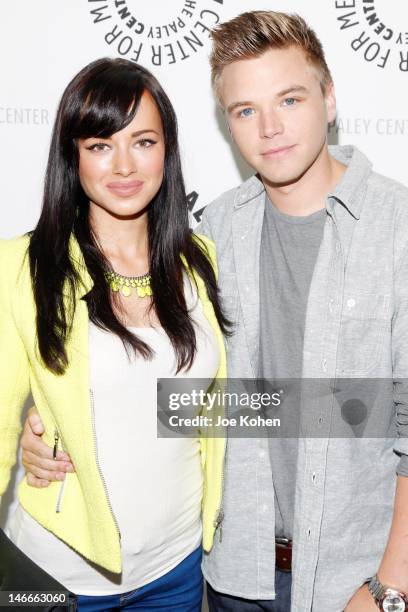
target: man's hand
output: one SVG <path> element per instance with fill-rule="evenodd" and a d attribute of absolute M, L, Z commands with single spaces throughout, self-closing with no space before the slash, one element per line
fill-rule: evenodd
<path fill-rule="evenodd" d="M 24 425 L 23 432 L 20 443 L 22 450 L 22 462 L 26 472 L 27 481 L 29 485 L 39 488 L 47 487 L 51 481 L 61 481 L 65 479 L 66 472 L 75 472 L 69 456 L 65 453 L 58 451 L 55 461 L 53 458 L 53 449 L 49 447 L 42 441 L 41 437 L 44 432 L 44 426 L 34 406 L 29 411 Z"/>
<path fill-rule="evenodd" d="M 354 595 L 350 600 L 347 605 L 344 612 L 378 612 L 379 609 L 376 604 L 372 596 L 369 592 L 367 584 L 364 584 Z"/>

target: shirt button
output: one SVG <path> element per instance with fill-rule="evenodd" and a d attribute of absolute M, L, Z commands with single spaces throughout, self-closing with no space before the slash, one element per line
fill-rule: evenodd
<path fill-rule="evenodd" d="M 315 485 L 316 484 L 317 478 L 316 479 L 316 475 L 315 471 L 312 475 L 312 481 Z"/>
<path fill-rule="evenodd" d="M 348 308 L 353 308 L 356 304 L 356 300 L 353 298 L 351 298 L 347 300 L 347 304 Z"/>
<path fill-rule="evenodd" d="M 329 304 L 329 309 L 331 313 L 333 310 L 334 300 L 332 299 L 330 299 Z"/>
<path fill-rule="evenodd" d="M 322 362 L 322 369 L 325 373 L 327 370 L 327 359 L 323 359 Z"/>
<path fill-rule="evenodd" d="M 261 459 L 265 458 L 266 454 L 266 451 L 264 450 L 260 450 L 259 453 L 259 458 Z"/>
<path fill-rule="evenodd" d="M 268 509 L 268 505 L 266 504 L 262 504 L 261 507 L 261 511 L 263 514 L 267 513 Z"/>
<path fill-rule="evenodd" d="M 340 243 L 338 242 L 336 242 L 336 247 L 335 245 L 336 253 L 338 253 L 340 252 Z"/>

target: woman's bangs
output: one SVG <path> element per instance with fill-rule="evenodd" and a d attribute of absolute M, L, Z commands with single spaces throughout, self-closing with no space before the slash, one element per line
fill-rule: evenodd
<path fill-rule="evenodd" d="M 79 114 L 75 137 L 80 138 L 99 137 L 106 138 L 126 127 L 133 119 L 137 111 L 144 88 L 139 80 L 132 83 L 132 79 L 128 78 L 126 84 L 122 80 L 119 82 L 113 78 L 107 81 L 96 83 L 86 96 Z"/>

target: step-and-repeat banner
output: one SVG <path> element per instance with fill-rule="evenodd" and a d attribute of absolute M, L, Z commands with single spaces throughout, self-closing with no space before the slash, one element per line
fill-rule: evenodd
<path fill-rule="evenodd" d="M 329 128 L 329 142 L 355 144 L 368 154 L 376 170 L 408 184 L 406 149 L 408 141 L 408 5 L 400 0 L 189 0 L 21 0 L 4 3 L 1 9 L 0 130 L 1 171 L 0 175 L 1 211 L 0 239 L 11 237 L 33 228 L 39 215 L 43 177 L 53 120 L 61 93 L 74 74 L 90 61 L 103 56 L 119 56 L 144 65 L 157 76 L 174 104 L 179 119 L 182 154 L 192 223 L 196 224 L 205 206 L 220 193 L 238 184 L 250 175 L 251 171 L 232 148 L 222 113 L 217 108 L 211 92 L 208 58 L 210 49 L 209 30 L 216 24 L 248 10 L 281 10 L 300 13 L 312 26 L 322 40 L 336 86 L 338 105 L 337 122 Z M 14 478 L 7 498 L 13 499 Z M 3 507 L 0 522 L 5 520 L 8 511 Z"/>

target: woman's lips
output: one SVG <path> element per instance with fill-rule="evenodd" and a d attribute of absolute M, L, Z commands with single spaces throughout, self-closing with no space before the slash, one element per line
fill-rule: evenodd
<path fill-rule="evenodd" d="M 112 192 L 118 195 L 125 196 L 129 196 L 134 195 L 140 191 L 144 185 L 143 181 L 119 181 L 115 182 L 107 183 L 106 187 Z"/>

